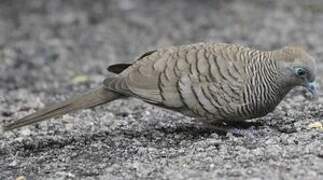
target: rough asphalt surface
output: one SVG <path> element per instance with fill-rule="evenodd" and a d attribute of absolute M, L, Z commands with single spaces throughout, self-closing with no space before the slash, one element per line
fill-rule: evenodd
<path fill-rule="evenodd" d="M 20 1 L 16 0 L 1 0 L 0 5 L 0 123 L 8 122 L 28 114 L 48 104 L 61 100 L 99 85 L 105 76 L 112 76 L 105 69 L 108 65 L 118 62 L 129 62 L 144 52 L 155 48 L 203 41 L 234 42 L 262 49 L 274 49 L 290 44 L 297 44 L 305 46 L 311 54 L 317 58 L 319 71 L 323 69 L 323 1 L 281 0 L 247 1 L 221 0 L 212 1 L 200 0 L 167 0 L 161 1 L 139 0 L 80 0 L 76 1 L 52 0 L 45 1 L 39 0 Z M 121 100 L 90 110 L 85 110 L 14 131 L 0 136 L 0 179 L 5 180 L 23 176 L 29 179 L 209 179 L 323 179 L 323 129 L 308 127 L 315 122 L 323 122 L 323 93 L 317 101 L 311 102 L 304 99 L 301 92 L 302 88 L 291 92 L 273 113 L 257 120 L 260 125 L 237 129 L 242 135 L 220 133 L 180 114 L 163 110 L 144 103 L 135 99 Z"/>

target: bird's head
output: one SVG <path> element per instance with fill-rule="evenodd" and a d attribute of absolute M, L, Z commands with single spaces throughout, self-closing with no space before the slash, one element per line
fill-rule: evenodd
<path fill-rule="evenodd" d="M 301 86 L 305 87 L 312 95 L 313 97 L 317 97 L 318 88 L 318 84 L 316 81 L 316 66 L 315 59 L 310 55 L 301 47 L 286 47 L 281 49 L 274 52 L 274 58 L 278 58 L 277 59 L 281 68 L 282 77 L 284 80 L 283 82 L 290 87 Z"/>

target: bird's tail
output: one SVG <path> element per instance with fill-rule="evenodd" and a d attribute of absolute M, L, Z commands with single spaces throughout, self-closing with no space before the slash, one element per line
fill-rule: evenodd
<path fill-rule="evenodd" d="M 81 109 L 93 107 L 112 101 L 121 97 L 121 95 L 117 93 L 108 90 L 101 87 L 84 94 L 70 99 L 63 102 L 46 107 L 43 109 L 19 119 L 16 121 L 3 126 L 2 129 L 3 132 L 11 130 L 38 122 L 54 117 L 58 116 L 75 111 Z"/>

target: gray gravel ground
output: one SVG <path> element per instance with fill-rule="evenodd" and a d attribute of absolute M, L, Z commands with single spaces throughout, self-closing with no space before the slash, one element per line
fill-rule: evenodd
<path fill-rule="evenodd" d="M 150 0 L 46 0 L 30 0 L 26 1 L 12 0 L 1 0 L 0 5 L 0 122 L 7 122 L 33 112 L 46 104 L 61 100 L 96 86 L 107 76 L 106 67 L 113 63 L 131 61 L 141 53 L 154 48 L 203 41 L 235 42 L 262 49 L 272 49 L 291 44 L 297 44 L 305 46 L 311 54 L 317 57 L 319 70 L 323 69 L 323 1 L 281 0 L 247 0 L 243 1 L 233 0 L 175 0 L 154 1 Z M 238 136 L 230 133 L 222 134 L 193 121 L 189 118 L 182 115 L 157 108 L 135 99 L 121 100 L 90 110 L 85 110 L 8 133 L 0 137 L 0 179 L 13 179 L 19 176 L 24 176 L 28 179 L 251 179 L 323 179 L 323 130 L 318 128 L 308 128 L 311 123 L 322 122 L 323 95 L 315 102 L 306 101 L 299 91 L 292 91 L 273 113 L 257 120 L 262 125 L 247 128 L 243 136 Z"/>

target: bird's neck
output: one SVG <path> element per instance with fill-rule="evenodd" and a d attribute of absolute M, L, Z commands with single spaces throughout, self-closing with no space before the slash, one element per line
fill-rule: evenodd
<path fill-rule="evenodd" d="M 252 93 L 250 101 L 256 102 L 254 107 L 256 112 L 260 114 L 265 114 L 272 111 L 281 101 L 292 88 L 286 83 L 280 81 L 282 80 L 279 65 L 276 60 L 271 58 L 271 52 L 267 51 L 255 58 L 259 60 L 252 63 L 253 68 L 251 69 L 255 69 L 258 71 L 252 71 L 251 79 L 252 89 Z"/>

